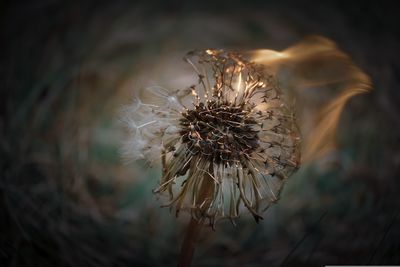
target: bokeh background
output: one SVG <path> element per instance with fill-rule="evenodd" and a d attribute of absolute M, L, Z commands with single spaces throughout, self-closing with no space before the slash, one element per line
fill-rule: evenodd
<path fill-rule="evenodd" d="M 156 199 L 151 190 L 156 187 L 160 174 L 159 167 L 149 169 L 143 161 L 124 165 L 119 152 L 124 130 L 118 120 L 120 107 L 130 102 L 134 93 L 147 85 L 177 80 L 172 65 L 179 69 L 184 52 L 197 48 L 216 48 L 245 49 L 266 48 L 282 50 L 310 34 L 317 34 L 333 39 L 371 78 L 375 87 L 371 93 L 357 96 L 349 101 L 342 115 L 338 129 L 338 148 L 327 156 L 301 169 L 288 182 L 280 202 L 264 214 L 264 221 L 257 225 L 250 216 L 242 216 L 235 227 L 227 221 L 220 222 L 215 230 L 204 230 L 194 261 L 194 266 L 320 266 L 328 264 L 400 264 L 400 176 L 400 75 L 398 17 L 396 6 L 375 1 L 321 3 L 317 1 L 192 1 L 78 1 L 42 0 L 38 1 L 1 1 L 1 53 L 0 158 L 0 266 L 174 266 L 177 261 L 179 248 L 188 218 L 184 216 L 177 218 Z"/>

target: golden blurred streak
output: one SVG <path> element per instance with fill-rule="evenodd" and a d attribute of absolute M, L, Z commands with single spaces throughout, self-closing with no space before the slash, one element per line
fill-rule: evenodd
<path fill-rule="evenodd" d="M 336 133 L 339 120 L 344 107 L 348 100 L 355 95 L 368 92 L 372 89 L 369 77 L 359 69 L 345 53 L 339 50 L 333 42 L 320 36 L 310 36 L 299 43 L 281 52 L 272 50 L 258 50 L 250 52 L 251 59 L 255 62 L 267 66 L 268 70 L 277 76 L 281 88 L 288 97 L 288 101 L 295 104 L 299 126 L 303 136 L 302 162 L 306 163 L 319 158 L 336 147 Z"/>

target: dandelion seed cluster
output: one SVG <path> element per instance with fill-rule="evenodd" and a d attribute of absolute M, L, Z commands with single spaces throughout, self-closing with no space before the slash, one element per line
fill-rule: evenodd
<path fill-rule="evenodd" d="M 245 155 L 249 155 L 259 147 L 258 136 L 258 131 L 252 128 L 258 123 L 251 117 L 247 117 L 249 112 L 242 105 L 238 106 L 233 106 L 229 103 L 219 103 L 215 101 L 210 101 L 205 104 L 201 102 L 193 109 L 182 113 L 181 128 L 182 142 L 186 144 L 188 148 L 191 148 L 191 153 L 196 154 L 201 153 L 204 157 L 208 157 L 211 162 L 218 164 L 232 164 L 239 161 L 241 156 Z"/>
<path fill-rule="evenodd" d="M 214 224 L 215 219 L 227 217 L 232 219 L 238 217 L 243 208 L 248 209 L 257 221 L 261 218 L 261 212 L 277 201 L 286 179 L 299 167 L 300 153 L 300 138 L 293 107 L 286 102 L 274 77 L 267 72 L 264 67 L 248 61 L 239 53 L 220 50 L 207 50 L 189 52 L 184 59 L 191 65 L 198 79 L 198 83 L 181 90 L 169 90 L 157 86 L 148 88 L 146 92 L 151 95 L 146 103 L 136 99 L 133 105 L 127 107 L 124 118 L 131 135 L 124 146 L 125 152 L 132 158 L 144 158 L 150 161 L 161 157 L 162 175 L 160 186 L 154 191 L 160 194 L 167 192 L 169 199 L 167 206 L 174 207 L 177 214 L 181 210 L 187 210 L 197 219 L 209 218 L 210 224 Z"/>

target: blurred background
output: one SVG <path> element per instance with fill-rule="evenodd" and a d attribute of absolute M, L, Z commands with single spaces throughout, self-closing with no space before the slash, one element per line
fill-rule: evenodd
<path fill-rule="evenodd" d="M 396 6 L 373 1 L 321 3 L 317 1 L 191 1 L 80 1 L 43 0 L 39 1 L 0 1 L 1 31 L 0 179 L 0 266 L 176 266 L 179 248 L 188 218 L 184 216 L 177 218 L 166 208 L 160 208 L 160 203 L 152 193 L 160 178 L 160 169 L 156 166 L 150 170 L 143 162 L 124 164 L 119 151 L 124 132 L 118 120 L 119 111 L 143 86 L 180 80 L 168 66 L 184 64 L 181 58 L 188 50 L 206 48 L 250 49 L 263 48 L 283 50 L 310 34 L 318 34 L 332 39 L 372 78 L 374 90 L 370 93 L 356 96 L 349 101 L 342 115 L 338 129 L 338 149 L 313 164 L 300 169 L 288 182 L 279 203 L 267 211 L 262 222 L 257 225 L 251 216 L 242 216 L 235 227 L 228 221 L 220 221 L 215 231 L 205 229 L 195 255 L 194 266 L 320 266 L 328 264 L 400 264 L 400 176 L 400 75 L 398 17 Z"/>

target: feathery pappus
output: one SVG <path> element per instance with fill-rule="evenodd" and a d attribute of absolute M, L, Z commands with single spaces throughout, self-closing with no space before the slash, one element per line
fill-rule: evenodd
<path fill-rule="evenodd" d="M 241 53 L 210 49 L 190 52 L 183 59 L 192 66 L 199 83 L 177 90 L 170 90 L 157 86 L 149 87 L 146 91 L 154 101 L 146 102 L 140 99 L 135 99 L 133 104 L 125 108 L 123 119 L 129 131 L 129 138 L 124 145 L 124 151 L 128 157 L 135 160 L 141 158 L 151 161 L 161 159 L 162 175 L 159 186 L 154 193 L 170 196 L 167 205 L 174 208 L 177 214 L 182 210 L 188 211 L 196 219 L 208 219 L 210 224 L 214 224 L 216 219 L 227 217 L 231 219 L 238 217 L 242 210 L 247 209 L 257 221 L 262 218 L 260 213 L 278 200 L 281 191 L 286 180 L 299 167 L 300 157 L 300 136 L 293 108 L 285 99 L 274 76 L 268 73 L 262 65 L 247 61 Z"/>

